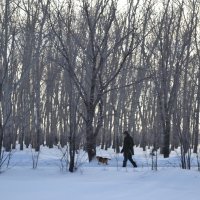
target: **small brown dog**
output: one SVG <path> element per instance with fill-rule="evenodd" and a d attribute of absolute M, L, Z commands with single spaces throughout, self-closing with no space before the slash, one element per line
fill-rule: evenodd
<path fill-rule="evenodd" d="M 108 165 L 108 160 L 112 160 L 109 158 L 98 156 L 96 156 L 97 160 L 98 160 L 98 164 L 100 164 L 100 163 Z"/>

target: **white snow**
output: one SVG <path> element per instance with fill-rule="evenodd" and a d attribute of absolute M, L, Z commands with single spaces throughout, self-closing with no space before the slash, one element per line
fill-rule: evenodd
<path fill-rule="evenodd" d="M 8 169 L 4 169 L 0 176 L 0 199 L 3 200 L 62 200 L 118 200 L 126 199 L 145 200 L 175 200 L 179 199 L 184 200 L 195 200 L 200 198 L 200 173 L 195 165 L 195 156 L 192 160 L 193 164 L 192 170 L 182 170 L 179 166 L 179 157 L 176 152 L 173 152 L 169 159 L 164 159 L 159 155 L 158 171 L 151 171 L 151 159 L 148 152 L 143 152 L 140 148 L 135 149 L 135 154 L 134 158 L 138 164 L 138 168 L 132 168 L 129 162 L 126 169 L 121 167 L 123 159 L 122 154 L 116 154 L 110 150 L 108 151 L 98 150 L 98 155 L 105 155 L 110 157 L 109 165 L 99 165 L 97 161 L 93 161 L 92 163 L 88 163 L 86 159 L 86 155 L 82 153 L 78 161 L 78 170 L 74 173 L 62 171 L 60 162 L 61 154 L 57 148 L 51 149 L 43 147 L 39 158 L 38 169 L 32 170 L 32 155 L 30 149 L 26 149 L 23 151 L 17 151 L 13 153 L 10 165 Z"/>

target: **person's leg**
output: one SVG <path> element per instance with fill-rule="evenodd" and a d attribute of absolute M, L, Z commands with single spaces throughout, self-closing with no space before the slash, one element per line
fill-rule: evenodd
<path fill-rule="evenodd" d="M 129 153 L 128 159 L 131 163 L 133 166 L 133 167 L 137 167 L 137 166 L 136 162 L 132 159 L 132 155 L 130 154 Z"/>
<path fill-rule="evenodd" d="M 128 158 L 127 154 L 124 153 L 124 155 L 123 166 L 121 167 L 126 167 Z"/>

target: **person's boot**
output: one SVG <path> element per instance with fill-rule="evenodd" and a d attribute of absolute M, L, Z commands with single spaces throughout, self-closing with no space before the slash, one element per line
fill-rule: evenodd
<path fill-rule="evenodd" d="M 134 161 L 133 163 L 133 167 L 136 168 L 137 168 L 137 165 Z"/>
<path fill-rule="evenodd" d="M 126 167 L 126 162 L 123 161 L 123 166 L 121 167 Z"/>
<path fill-rule="evenodd" d="M 133 159 L 131 162 L 134 168 L 137 168 L 137 165 L 135 161 L 134 163 Z"/>

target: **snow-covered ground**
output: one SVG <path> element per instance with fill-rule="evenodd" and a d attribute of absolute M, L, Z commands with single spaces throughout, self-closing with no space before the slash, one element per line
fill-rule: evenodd
<path fill-rule="evenodd" d="M 77 162 L 78 170 L 74 173 L 67 172 L 61 170 L 61 164 L 60 160 L 61 156 L 60 150 L 56 148 L 50 149 L 43 147 L 39 157 L 38 169 L 32 170 L 32 154 L 30 149 L 25 149 L 22 153 L 18 150 L 14 152 L 10 161 L 9 168 L 4 170 L 0 175 L 0 200 L 7 200 L 66 200 L 113 200 L 132 199 L 141 200 L 175 200 L 179 199 L 184 200 L 198 200 L 200 197 L 200 173 L 195 165 L 195 156 L 192 160 L 193 165 L 192 170 L 184 170 L 180 169 L 180 159 L 178 153 L 173 152 L 169 159 L 163 159 L 160 155 L 158 161 L 158 171 L 151 171 L 151 158 L 148 152 L 143 152 L 140 148 L 135 149 L 135 154 L 134 158 L 137 162 L 138 168 L 132 168 L 129 162 L 127 168 L 121 168 L 123 158 L 122 154 L 116 154 L 110 150 L 108 151 L 98 150 L 98 155 L 106 155 L 111 158 L 108 165 L 100 165 L 95 161 L 88 163 L 86 154 L 81 152 Z"/>

